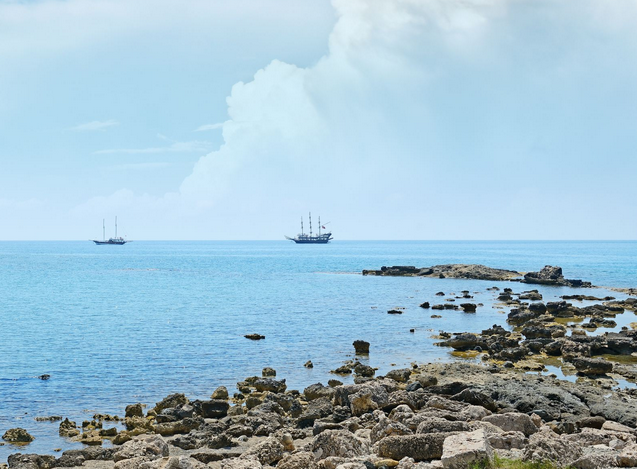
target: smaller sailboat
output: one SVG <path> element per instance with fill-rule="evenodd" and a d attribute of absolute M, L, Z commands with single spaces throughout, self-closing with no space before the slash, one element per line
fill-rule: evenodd
<path fill-rule="evenodd" d="M 103 219 L 103 240 L 91 240 L 97 245 L 121 245 L 125 244 L 131 241 L 128 241 L 121 237 L 117 237 L 117 217 L 115 217 L 115 237 L 110 238 L 106 241 L 105 234 L 105 219 Z"/>
<path fill-rule="evenodd" d="M 321 233 L 321 229 L 326 229 L 325 227 L 329 222 L 322 225 L 319 216 L 319 230 L 318 235 L 313 235 L 312 231 L 312 227 L 311 212 L 309 215 L 309 234 L 304 233 L 303 228 L 303 218 L 301 218 L 301 233 L 293 238 L 285 236 L 286 239 L 293 241 L 298 244 L 327 244 L 332 239 L 332 233 L 328 231 L 328 232 Z"/>

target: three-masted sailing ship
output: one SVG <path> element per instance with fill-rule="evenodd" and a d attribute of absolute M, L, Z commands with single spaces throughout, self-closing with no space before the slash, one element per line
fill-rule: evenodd
<path fill-rule="evenodd" d="M 312 230 L 311 211 L 309 214 L 309 234 L 304 232 L 303 217 L 301 217 L 301 233 L 297 234 L 297 236 L 293 238 L 285 236 L 286 239 L 293 241 L 298 244 L 326 244 L 333 238 L 331 232 L 322 232 L 321 229 L 325 230 L 325 227 L 329 222 L 322 225 L 319 217 L 318 222 L 319 230 L 317 235 L 313 234 Z"/>

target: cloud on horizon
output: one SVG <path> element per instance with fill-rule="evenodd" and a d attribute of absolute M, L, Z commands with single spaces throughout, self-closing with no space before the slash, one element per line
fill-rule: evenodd
<path fill-rule="evenodd" d="M 68 130 L 77 131 L 102 131 L 108 128 L 120 125 L 120 123 L 116 120 L 111 119 L 104 121 L 93 121 L 81 124 L 71 128 Z"/>
<path fill-rule="evenodd" d="M 636 32 L 629 25 L 637 20 L 637 1 L 605 8 L 596 0 L 525 2 L 506 0 L 332 0 L 339 19 L 329 37 L 329 52 L 312 66 L 302 67 L 274 59 L 249 81 L 235 83 L 227 100 L 229 120 L 196 128 L 196 132 L 221 127 L 224 143 L 212 153 L 206 142 L 176 142 L 167 147 L 100 150 L 96 154 L 132 153 L 205 152 L 176 191 L 157 197 L 123 189 L 110 196 L 94 198 L 74 209 L 75 216 L 116 211 L 131 218 L 186 220 L 174 230 L 189 225 L 193 231 L 176 231 L 170 236 L 220 239 L 279 238 L 282 224 L 311 209 L 338 224 L 340 239 L 477 239 L 626 238 L 637 229 L 635 222 L 622 225 L 621 230 L 587 222 L 594 213 L 610 217 L 629 213 L 637 191 L 629 176 L 637 170 L 632 151 L 637 143 L 637 69 L 634 65 Z"/>

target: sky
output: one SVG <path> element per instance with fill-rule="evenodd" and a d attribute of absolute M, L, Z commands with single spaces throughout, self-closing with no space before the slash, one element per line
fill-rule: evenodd
<path fill-rule="evenodd" d="M 120 235 L 136 240 L 277 240 L 298 233 L 301 216 L 329 222 L 335 240 L 630 239 L 637 238 L 637 27 L 637 0 L 214 0 L 0 0 L 0 240 L 82 240 L 101 237 L 104 218 L 109 237 L 117 215 Z"/>

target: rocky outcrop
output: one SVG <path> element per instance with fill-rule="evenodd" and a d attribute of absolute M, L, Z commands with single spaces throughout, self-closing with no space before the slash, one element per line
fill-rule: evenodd
<path fill-rule="evenodd" d="M 34 437 L 28 433 L 26 429 L 22 428 L 14 428 L 8 430 L 3 434 L 2 439 L 10 443 L 29 443 L 33 441 Z"/>
<path fill-rule="evenodd" d="M 537 284 L 574 287 L 592 287 L 591 283 L 580 280 L 568 279 L 564 278 L 561 267 L 547 265 L 538 272 L 530 272 L 524 275 L 523 283 L 532 284 Z"/>
<path fill-rule="evenodd" d="M 446 264 L 429 267 L 418 268 L 413 266 L 394 266 L 388 267 L 384 266 L 379 270 L 363 270 L 362 275 L 393 276 L 412 276 L 442 278 L 457 278 L 499 281 L 515 279 L 521 276 L 519 272 L 508 270 L 491 268 L 483 265 L 473 264 Z"/>

